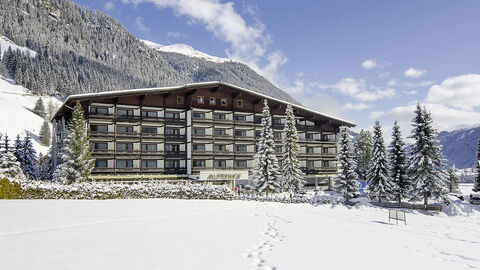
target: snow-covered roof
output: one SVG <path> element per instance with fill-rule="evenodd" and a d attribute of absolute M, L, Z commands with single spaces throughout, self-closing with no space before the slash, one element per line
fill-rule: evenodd
<path fill-rule="evenodd" d="M 206 87 L 212 87 L 222 85 L 263 98 L 287 105 L 290 103 L 280 99 L 262 94 L 245 88 L 223 82 L 217 81 L 213 81 L 209 82 L 204 82 L 187 84 L 179 86 L 147 88 L 124 90 L 109 91 L 96 93 L 91 93 L 72 95 L 68 96 L 62 105 L 56 113 L 54 118 L 57 118 L 58 113 L 62 111 L 67 103 L 73 100 L 77 100 L 81 99 L 105 97 L 116 96 L 122 96 L 140 94 L 144 94 L 164 92 L 180 90 L 191 88 Z M 310 109 L 296 104 L 291 104 L 294 108 L 302 110 L 333 120 L 340 122 L 343 125 L 350 127 L 356 126 L 356 124 L 352 122 L 336 117 Z"/>

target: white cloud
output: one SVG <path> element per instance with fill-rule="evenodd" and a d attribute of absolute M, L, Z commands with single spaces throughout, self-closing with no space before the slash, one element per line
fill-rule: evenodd
<path fill-rule="evenodd" d="M 480 107 L 480 74 L 467 74 L 459 76 L 447 78 L 441 84 L 432 86 L 427 95 L 427 102 L 444 104 L 455 108 L 469 110 Z"/>
<path fill-rule="evenodd" d="M 358 80 L 354 78 L 347 77 L 342 79 L 338 83 L 331 85 L 324 85 L 318 86 L 322 89 L 331 89 L 336 92 L 338 92 L 357 100 L 365 102 L 394 97 L 396 93 L 393 88 L 389 88 L 383 89 L 376 87 L 368 86 L 364 79 Z"/>
<path fill-rule="evenodd" d="M 382 79 L 384 78 L 388 78 L 386 77 L 390 76 L 391 73 L 387 71 L 385 72 L 383 72 L 378 75 L 378 78 Z"/>
<path fill-rule="evenodd" d="M 409 68 L 409 69 L 405 71 L 404 76 L 405 74 L 405 77 L 419 78 L 425 75 L 427 72 L 426 70 L 422 70 L 413 68 Z"/>
<path fill-rule="evenodd" d="M 140 31 L 144 33 L 150 33 L 150 28 L 146 27 L 143 22 L 143 18 L 141 17 L 137 17 L 135 21 L 135 27 Z"/>
<path fill-rule="evenodd" d="M 371 106 L 362 102 L 359 103 L 354 104 L 352 103 L 348 103 L 342 106 L 342 110 L 347 111 L 359 111 L 364 110 L 370 107 Z"/>
<path fill-rule="evenodd" d="M 411 90 L 407 91 L 403 91 L 401 92 L 407 95 L 416 95 L 417 93 L 417 91 L 415 90 Z"/>
<path fill-rule="evenodd" d="M 341 107 L 338 101 L 330 96 L 323 93 L 318 93 L 318 92 L 313 95 L 303 95 L 300 97 L 296 97 L 298 101 L 299 101 L 305 106 L 314 110 L 334 116 L 340 116 L 340 111 Z"/>
<path fill-rule="evenodd" d="M 394 79 L 390 79 L 392 80 L 389 80 L 387 84 L 390 86 L 395 86 L 397 83 L 398 82 Z"/>
<path fill-rule="evenodd" d="M 371 69 L 377 66 L 376 60 L 372 59 L 367 59 L 369 60 L 365 60 L 362 64 L 362 67 L 368 70 L 369 69 Z"/>
<path fill-rule="evenodd" d="M 115 8 L 115 4 L 111 1 L 107 1 L 104 5 L 104 9 L 107 11 L 110 11 L 114 9 Z"/>
<path fill-rule="evenodd" d="M 416 83 L 406 82 L 405 85 L 410 88 L 421 87 L 429 86 L 435 83 L 435 81 L 431 81 L 426 80 Z"/>
<path fill-rule="evenodd" d="M 184 38 L 188 37 L 184 34 L 179 32 L 173 32 L 167 31 L 169 32 L 166 32 L 167 37 L 170 38 L 175 38 L 173 39 L 180 38 Z"/>
<path fill-rule="evenodd" d="M 229 44 L 230 48 L 226 50 L 227 57 L 237 61 L 243 62 L 269 79 L 276 81 L 277 73 L 278 68 L 286 62 L 287 58 L 279 50 L 273 51 L 269 50 L 269 46 L 272 43 L 271 38 L 266 32 L 265 27 L 258 19 L 253 19 L 254 22 L 249 24 L 235 11 L 233 2 L 222 3 L 217 0 L 131 0 L 127 2 L 137 5 L 143 3 L 152 3 L 159 9 L 171 8 L 177 16 L 186 16 L 190 23 L 203 25 L 207 30 L 213 33 L 215 37 Z M 252 17 L 251 7 L 247 11 Z"/>

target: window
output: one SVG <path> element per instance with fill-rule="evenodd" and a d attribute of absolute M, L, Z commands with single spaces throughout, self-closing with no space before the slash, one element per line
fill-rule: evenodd
<path fill-rule="evenodd" d="M 236 145 L 235 147 L 235 151 L 238 152 L 246 152 L 247 150 L 247 146 L 245 145 Z"/>
<path fill-rule="evenodd" d="M 206 133 L 205 134 L 205 129 L 203 128 L 194 128 L 193 132 L 195 136 L 196 135 L 205 135 Z"/>
<path fill-rule="evenodd" d="M 243 100 L 240 99 L 236 101 L 236 107 L 238 107 L 242 108 L 243 106 Z"/>
<path fill-rule="evenodd" d="M 142 160 L 141 163 L 141 167 L 144 168 L 157 168 L 157 160 Z"/>
<path fill-rule="evenodd" d="M 322 167 L 326 168 L 330 167 L 329 161 L 322 161 Z"/>
<path fill-rule="evenodd" d="M 141 147 L 142 151 L 157 151 L 157 144 L 142 144 Z"/>
<path fill-rule="evenodd" d="M 214 135 L 221 136 L 225 136 L 226 134 L 226 130 L 224 129 L 214 129 Z"/>
<path fill-rule="evenodd" d="M 197 103 L 200 104 L 204 104 L 204 97 L 202 96 L 198 96 L 197 99 Z"/>
<path fill-rule="evenodd" d="M 98 168 L 107 168 L 108 166 L 108 161 L 105 159 L 96 159 L 95 162 L 95 167 Z"/>
<path fill-rule="evenodd" d="M 91 114 L 95 114 L 108 115 L 108 108 L 100 107 L 90 107 L 90 112 Z"/>
<path fill-rule="evenodd" d="M 214 146 L 214 151 L 220 151 L 218 152 L 222 151 L 226 151 L 226 145 L 221 145 L 217 144 L 215 145 Z"/>
<path fill-rule="evenodd" d="M 281 118 L 273 118 L 273 124 L 276 125 L 281 125 L 282 123 L 282 122 Z"/>
<path fill-rule="evenodd" d="M 180 135 L 180 129 L 178 128 L 165 128 L 165 135 Z"/>
<path fill-rule="evenodd" d="M 273 136 L 274 134 L 274 138 L 278 138 L 277 139 L 282 137 L 281 134 L 281 132 L 274 132 Z"/>
<path fill-rule="evenodd" d="M 157 134 L 157 128 L 155 127 L 142 127 L 142 133 L 149 134 Z"/>
<path fill-rule="evenodd" d="M 117 151 L 126 151 L 131 150 L 129 151 L 133 150 L 133 143 L 117 143 L 116 146 Z"/>
<path fill-rule="evenodd" d="M 256 138 L 260 137 L 261 133 L 261 131 L 255 131 L 255 137 L 258 137 Z"/>
<path fill-rule="evenodd" d="M 202 112 L 194 112 L 193 115 L 194 118 L 199 118 L 204 119 L 206 118 L 206 114 Z"/>
<path fill-rule="evenodd" d="M 96 150 L 107 150 L 108 148 L 108 143 L 106 142 L 97 142 L 93 143 L 93 148 Z"/>
<path fill-rule="evenodd" d="M 178 160 L 165 160 L 165 168 L 169 169 L 176 168 L 180 168 L 180 161 Z"/>
<path fill-rule="evenodd" d="M 258 116 L 255 116 L 254 119 L 254 123 L 257 124 L 261 124 L 262 122 L 262 117 Z"/>
<path fill-rule="evenodd" d="M 222 98 L 221 101 L 221 106 L 227 106 L 228 104 L 227 99 L 226 98 Z"/>
<path fill-rule="evenodd" d="M 322 148 L 322 153 L 324 154 L 328 154 L 329 152 L 329 148 Z"/>
<path fill-rule="evenodd" d="M 193 167 L 205 167 L 205 160 L 194 160 L 193 163 Z"/>
<path fill-rule="evenodd" d="M 321 136 L 321 140 L 324 141 L 329 141 L 329 136 L 325 134 L 322 134 Z"/>
<path fill-rule="evenodd" d="M 313 133 L 306 133 L 305 135 L 306 139 L 313 140 L 314 136 L 313 137 Z"/>
<path fill-rule="evenodd" d="M 275 146 L 274 150 L 275 150 L 276 153 L 281 153 L 282 151 L 282 147 L 280 146 Z"/>
<path fill-rule="evenodd" d="M 211 105 L 215 105 L 216 103 L 216 98 L 212 97 L 210 97 L 209 100 L 209 104 Z"/>
<path fill-rule="evenodd" d="M 176 144 L 166 144 L 165 147 L 165 151 L 170 152 L 179 152 L 180 150 L 180 145 Z"/>
<path fill-rule="evenodd" d="M 133 130 L 133 126 L 117 126 L 117 133 L 131 133 L 135 132 Z"/>
<path fill-rule="evenodd" d="M 205 144 L 194 144 L 193 146 L 193 150 L 196 151 L 205 151 Z"/>
<path fill-rule="evenodd" d="M 117 116 L 126 117 L 132 117 L 134 116 L 134 112 L 133 110 L 125 109 L 119 109 L 118 107 L 117 112 Z"/>
<path fill-rule="evenodd" d="M 239 160 L 235 161 L 235 167 L 240 168 L 246 168 L 247 166 L 247 161 L 245 160 Z"/>
<path fill-rule="evenodd" d="M 226 115 L 224 114 L 214 114 L 214 119 L 217 120 L 226 120 Z"/>
<path fill-rule="evenodd" d="M 235 121 L 244 122 L 246 122 L 246 116 L 244 115 L 235 115 Z"/>
<path fill-rule="evenodd" d="M 314 148 L 312 147 L 307 147 L 306 150 L 307 154 L 313 154 L 314 152 Z"/>
<path fill-rule="evenodd" d="M 182 96 L 177 96 L 177 104 L 184 104 L 184 97 Z"/>
<path fill-rule="evenodd" d="M 214 167 L 218 168 L 222 168 L 226 167 L 226 161 L 222 160 L 215 160 L 214 163 Z"/>
<path fill-rule="evenodd" d="M 235 130 L 235 136 L 242 137 L 246 137 L 246 131 L 244 130 Z"/>
<path fill-rule="evenodd" d="M 155 111 L 142 111 L 141 114 L 143 118 L 157 118 L 157 112 Z"/>
<path fill-rule="evenodd" d="M 116 162 L 117 168 L 133 168 L 133 160 L 117 160 Z"/>
<path fill-rule="evenodd" d="M 180 113 L 174 112 L 165 112 L 165 118 L 170 119 L 180 119 Z"/>
<path fill-rule="evenodd" d="M 98 132 L 108 132 L 108 125 L 92 125 L 90 126 L 91 130 L 91 131 Z"/>
<path fill-rule="evenodd" d="M 311 160 L 307 160 L 306 163 L 306 167 L 310 169 L 314 168 L 314 161 Z"/>

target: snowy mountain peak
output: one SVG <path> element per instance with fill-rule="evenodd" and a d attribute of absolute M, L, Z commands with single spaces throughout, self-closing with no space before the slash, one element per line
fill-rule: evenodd
<path fill-rule="evenodd" d="M 150 41 L 144 40 L 140 40 L 144 43 L 151 48 L 156 50 L 164 52 L 177 53 L 191 57 L 198 58 L 217 63 L 221 63 L 230 62 L 233 61 L 227 58 L 223 58 L 212 56 L 194 49 L 190 45 L 183 44 L 161 45 Z"/>

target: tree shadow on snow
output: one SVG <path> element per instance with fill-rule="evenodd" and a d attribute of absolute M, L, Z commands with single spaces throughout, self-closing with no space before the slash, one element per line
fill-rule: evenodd
<path fill-rule="evenodd" d="M 372 221 L 372 222 L 385 225 L 397 225 L 395 224 L 382 221 Z"/>

